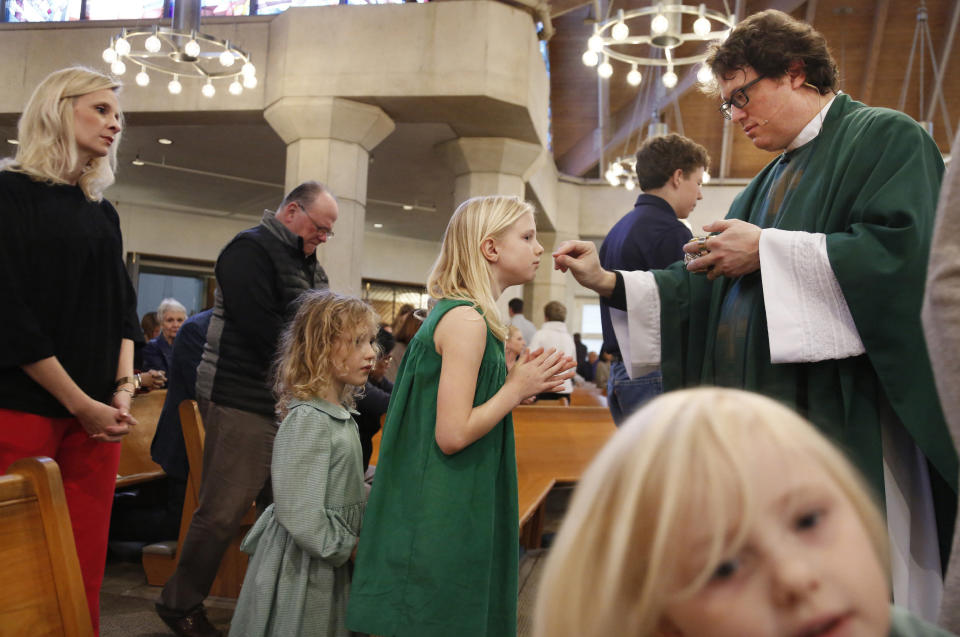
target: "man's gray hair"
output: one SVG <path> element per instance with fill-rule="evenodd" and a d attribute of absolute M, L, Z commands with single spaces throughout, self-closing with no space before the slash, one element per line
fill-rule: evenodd
<path fill-rule="evenodd" d="M 278 214 L 288 205 L 295 202 L 306 208 L 311 204 L 321 195 L 330 191 L 321 183 L 311 180 L 300 184 L 292 190 L 286 195 L 277 209 L 276 213 Z"/>

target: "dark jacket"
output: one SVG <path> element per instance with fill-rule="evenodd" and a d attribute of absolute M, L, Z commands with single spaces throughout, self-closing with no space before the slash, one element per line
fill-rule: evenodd
<path fill-rule="evenodd" d="M 364 471 L 368 468 L 372 454 L 372 439 L 381 427 L 381 418 L 387 411 L 393 387 L 393 383 L 384 377 L 377 381 L 369 380 L 365 385 L 363 397 L 358 400 L 356 407 L 358 413 L 355 417 L 358 429 L 362 450 Z"/>
<path fill-rule="evenodd" d="M 600 264 L 607 270 L 641 270 L 662 269 L 683 258 L 683 245 L 692 238 L 692 233 L 677 217 L 675 212 L 668 202 L 655 195 L 641 194 L 635 202 L 635 208 L 619 220 L 608 233 L 599 251 Z M 604 339 L 603 348 L 612 354 L 619 355 L 619 348 L 610 318 L 609 301 L 601 297 L 600 307 L 602 328 Z"/>
<path fill-rule="evenodd" d="M 266 211 L 260 225 L 240 233 L 221 251 L 215 270 L 218 287 L 215 304 L 197 377 L 197 396 L 220 405 L 271 416 L 275 413 L 275 401 L 268 378 L 282 328 L 295 314 L 297 297 L 310 288 L 328 288 L 328 281 L 314 254 L 304 256 L 301 238 L 282 225 L 270 211 Z"/>
<path fill-rule="evenodd" d="M 151 457 L 170 475 L 186 481 L 189 469 L 178 409 L 183 400 L 194 399 L 198 365 L 202 355 L 207 331 L 213 310 L 206 310 L 191 317 L 182 324 L 173 344 L 172 362 L 168 370 L 168 390 L 151 446 Z"/>
<path fill-rule="evenodd" d="M 151 340 L 143 347 L 142 354 L 142 370 L 159 370 L 169 374 L 172 361 L 173 351 L 173 345 L 168 344 L 162 333 L 160 335 Z"/>

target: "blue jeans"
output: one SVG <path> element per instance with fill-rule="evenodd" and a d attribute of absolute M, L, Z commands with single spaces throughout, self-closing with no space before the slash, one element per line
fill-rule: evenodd
<path fill-rule="evenodd" d="M 618 361 L 611 364 L 608 385 L 608 405 L 615 423 L 618 427 L 633 413 L 649 400 L 663 393 L 662 375 L 659 369 L 651 373 L 631 380 L 626 371 L 624 363 Z"/>

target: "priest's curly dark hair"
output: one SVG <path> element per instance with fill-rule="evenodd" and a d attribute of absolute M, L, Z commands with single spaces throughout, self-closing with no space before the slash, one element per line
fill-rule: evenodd
<path fill-rule="evenodd" d="M 716 77 L 729 78 L 732 73 L 747 66 L 752 67 L 759 75 L 774 78 L 782 77 L 798 62 L 806 74 L 806 81 L 818 90 L 820 94 L 838 91 L 838 68 L 828 48 L 825 38 L 810 25 L 778 10 L 766 10 L 748 17 L 738 24 L 724 42 L 712 46 L 705 63 L 710 67 Z M 718 93 L 717 85 L 713 82 L 712 93 Z"/>

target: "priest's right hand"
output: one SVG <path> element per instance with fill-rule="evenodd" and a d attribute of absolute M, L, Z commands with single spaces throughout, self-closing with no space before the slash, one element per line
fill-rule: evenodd
<path fill-rule="evenodd" d="M 561 243 L 553 253 L 555 269 L 565 272 L 569 270 L 580 284 L 596 292 L 601 296 L 608 297 L 613 293 L 616 283 L 616 275 L 612 272 L 602 269 L 595 244 L 588 241 L 569 240 Z"/>

